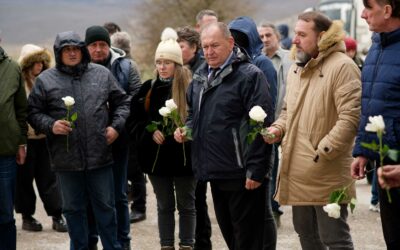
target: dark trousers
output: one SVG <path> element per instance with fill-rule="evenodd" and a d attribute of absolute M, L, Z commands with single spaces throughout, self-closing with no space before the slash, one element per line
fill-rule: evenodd
<path fill-rule="evenodd" d="M 264 224 L 266 193 L 265 183 L 255 190 L 245 190 L 245 179 L 240 179 L 238 180 L 214 180 L 210 181 L 215 211 L 218 223 L 224 238 L 230 250 L 237 250 L 262 249 L 263 245 Z"/>
<path fill-rule="evenodd" d="M 388 198 L 386 192 L 386 190 L 379 188 L 380 208 L 381 218 L 384 237 L 388 250 L 394 250 L 400 249 L 400 236 L 399 238 L 400 232 L 400 188 L 394 188 L 390 189 L 390 193 L 392 201 L 391 203 L 388 202 Z"/>
<path fill-rule="evenodd" d="M 270 195 L 271 195 L 270 189 L 271 189 L 270 179 L 266 177 L 265 183 L 266 181 L 265 189 L 266 187 L 266 194 L 267 194 L 265 210 L 264 225 L 264 235 L 263 242 L 264 240 L 263 246 L 263 250 L 274 250 L 276 249 L 277 239 L 277 233 L 275 221 L 272 214 L 271 203 L 271 199 Z"/>
<path fill-rule="evenodd" d="M 131 195 L 133 201 L 131 205 L 131 210 L 140 212 L 145 213 L 146 211 L 146 197 L 147 193 L 146 188 L 146 181 L 145 176 L 142 171 L 138 162 L 137 157 L 137 152 L 135 144 L 131 139 L 130 146 L 129 158 L 128 175 L 128 179 L 131 183 Z"/>
<path fill-rule="evenodd" d="M 61 194 L 57 182 L 55 173 L 51 171 L 48 152 L 46 144 L 46 139 L 29 139 L 27 146 L 27 155 L 25 164 L 17 167 L 17 180 L 16 191 L 15 208 L 16 212 L 25 215 L 32 215 L 35 213 L 36 197 L 35 191 L 33 185 L 33 180 L 35 180 L 39 195 L 43 203 L 47 215 L 57 217 L 61 216 Z"/>
<path fill-rule="evenodd" d="M 196 215 L 196 233 L 195 250 L 211 250 L 212 248 L 211 237 L 212 231 L 211 227 L 211 223 L 208 212 L 207 199 L 206 192 L 207 194 L 207 182 L 202 181 L 198 181 L 197 184 L 195 193 L 196 201 L 195 199 Z"/>

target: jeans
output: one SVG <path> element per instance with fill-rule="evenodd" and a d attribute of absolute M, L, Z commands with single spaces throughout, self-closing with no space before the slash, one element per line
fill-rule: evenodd
<path fill-rule="evenodd" d="M 322 206 L 292 206 L 294 229 L 299 236 L 302 249 L 313 250 L 339 249 L 342 250 L 348 249 L 350 250 L 354 249 L 350 233 L 350 229 L 346 221 L 348 215 L 347 204 L 343 204 L 341 207 L 341 213 L 340 218 L 337 219 L 329 217 L 327 213 L 324 211 Z"/>
<path fill-rule="evenodd" d="M 153 186 L 157 201 L 158 223 L 161 246 L 174 246 L 174 242 L 175 220 L 174 216 L 175 208 L 175 198 L 176 200 L 177 206 L 179 213 L 179 231 L 180 245 L 191 246 L 193 247 L 195 240 L 196 214 L 195 205 L 195 193 L 196 181 L 193 176 L 172 177 L 166 176 L 159 176 L 149 175 L 149 178 Z"/>
<path fill-rule="evenodd" d="M 16 171 L 17 167 L 16 162 L 16 156 L 7 157 L 5 156 L 0 156 L 0 250 L 16 250 L 16 229 L 13 210 L 15 193 L 16 175 Z"/>
<path fill-rule="evenodd" d="M 375 169 L 374 167 L 373 172 L 371 187 L 371 199 L 370 203 L 374 205 L 378 204 L 379 200 L 379 190 L 377 178 L 376 167 Z"/>
<path fill-rule="evenodd" d="M 131 194 L 133 202 L 130 207 L 132 211 L 137 211 L 142 213 L 146 213 L 146 197 L 147 193 L 146 186 L 146 179 L 144 174 L 142 171 L 137 158 L 137 152 L 136 145 L 134 140 L 130 140 L 129 149 L 128 174 L 128 179 L 131 183 Z"/>
<path fill-rule="evenodd" d="M 111 166 L 98 169 L 85 171 L 78 171 L 58 172 L 56 173 L 59 183 L 61 191 L 63 208 L 63 213 L 66 219 L 68 226 L 68 230 L 72 245 L 74 250 L 80 250 L 87 249 L 88 245 L 88 237 L 84 237 L 89 234 L 88 226 L 87 209 L 89 201 L 92 206 L 97 226 L 104 249 L 109 250 L 122 249 L 117 239 L 117 224 L 115 208 L 114 187 L 112 170 Z"/>
<path fill-rule="evenodd" d="M 115 204 L 117 220 L 117 237 L 119 242 L 123 245 L 129 244 L 131 239 L 130 234 L 129 208 L 127 194 L 127 173 L 128 163 L 129 149 L 126 145 L 125 147 L 113 147 L 113 152 L 114 162 L 112 170 L 113 170 L 114 182 L 115 200 Z"/>

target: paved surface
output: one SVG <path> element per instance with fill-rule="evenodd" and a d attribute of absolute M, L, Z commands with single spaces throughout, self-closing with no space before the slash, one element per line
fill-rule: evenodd
<path fill-rule="evenodd" d="M 350 225 L 355 249 L 366 250 L 380 250 L 386 249 L 383 238 L 381 227 L 379 214 L 368 210 L 370 195 L 370 187 L 365 180 L 357 183 L 357 187 L 358 203 L 354 213 L 350 215 L 348 221 Z M 20 215 L 16 215 L 17 225 L 17 250 L 64 250 L 69 249 L 69 239 L 67 233 L 60 233 L 56 232 L 51 229 L 51 218 L 45 215 L 41 201 L 37 201 L 37 211 L 35 217 L 43 224 L 44 228 L 42 232 L 28 232 L 21 229 L 21 219 Z M 132 250 L 153 250 L 160 249 L 159 245 L 157 221 L 155 197 L 150 183 L 148 183 L 148 211 L 146 220 L 135 224 L 131 224 L 132 246 Z M 297 234 L 294 232 L 291 219 L 291 208 L 285 206 L 283 209 L 285 213 L 281 218 L 281 227 L 278 231 L 278 250 L 297 249 L 301 249 Z M 216 221 L 210 193 L 208 199 L 213 232 L 212 239 L 214 250 L 228 250 L 222 237 Z"/>

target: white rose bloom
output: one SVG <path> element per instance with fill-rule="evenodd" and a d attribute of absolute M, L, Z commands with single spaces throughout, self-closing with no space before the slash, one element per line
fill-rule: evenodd
<path fill-rule="evenodd" d="M 171 109 L 170 109 L 167 107 L 163 107 L 159 109 L 159 114 L 164 117 L 168 117 L 170 114 L 171 113 Z"/>
<path fill-rule="evenodd" d="M 264 120 L 267 116 L 267 115 L 263 109 L 259 106 L 255 106 L 250 110 L 249 115 L 251 119 L 257 122 L 264 122 Z"/>
<path fill-rule="evenodd" d="M 74 98 L 70 96 L 65 96 L 67 97 L 63 97 L 62 100 L 63 100 L 65 105 L 68 106 L 72 106 L 76 103 L 75 102 Z"/>
<path fill-rule="evenodd" d="M 332 203 L 325 205 L 323 208 L 324 211 L 328 213 L 328 216 L 336 219 L 340 218 L 340 213 L 341 207 L 336 203 Z"/>
<path fill-rule="evenodd" d="M 165 106 L 171 110 L 172 111 L 176 110 L 178 108 L 176 104 L 173 99 L 170 99 L 165 102 Z"/>
<path fill-rule="evenodd" d="M 371 117 L 370 115 L 369 119 L 370 123 L 367 124 L 365 128 L 366 131 L 373 132 L 377 132 L 379 131 L 384 132 L 385 128 L 385 124 L 382 116 L 380 114 L 379 116 L 375 116 Z"/>

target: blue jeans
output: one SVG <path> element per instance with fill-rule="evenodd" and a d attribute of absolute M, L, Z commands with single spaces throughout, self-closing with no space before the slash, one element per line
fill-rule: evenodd
<path fill-rule="evenodd" d="M 377 178 L 376 168 L 373 169 L 373 174 L 371 186 L 371 199 L 370 203 L 374 205 L 376 205 L 379 201 L 379 190 Z"/>
<path fill-rule="evenodd" d="M 161 246 L 174 246 L 175 224 L 174 211 L 175 213 L 175 196 L 179 213 L 179 231 L 180 245 L 191 246 L 193 247 L 195 240 L 196 213 L 195 206 L 195 194 L 196 182 L 193 176 L 172 177 L 162 176 L 157 176 L 149 175 L 149 178 L 153 186 L 157 201 L 158 223 Z"/>
<path fill-rule="evenodd" d="M 92 206 L 103 247 L 107 250 L 122 249 L 117 239 L 117 224 L 114 199 L 114 187 L 112 170 L 111 166 L 104 168 L 86 171 L 68 172 L 56 172 L 61 191 L 63 206 L 63 213 L 66 219 L 68 226 L 68 230 L 72 245 L 74 250 L 82 250 L 88 248 L 88 237 L 82 237 L 88 235 L 89 231 L 88 228 L 87 209 L 89 201 Z"/>
<path fill-rule="evenodd" d="M 16 250 L 16 229 L 13 211 L 14 203 L 15 192 L 16 174 L 17 167 L 16 162 L 16 156 L 7 157 L 3 156 L 0 156 L 0 250 Z"/>

